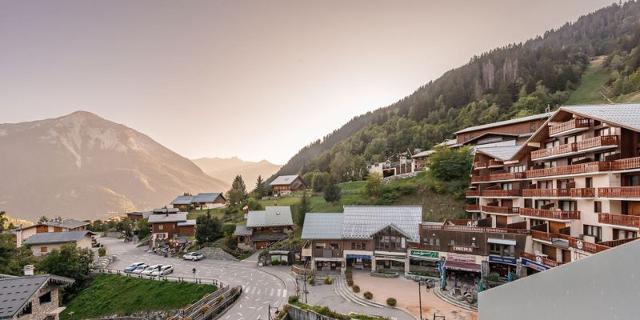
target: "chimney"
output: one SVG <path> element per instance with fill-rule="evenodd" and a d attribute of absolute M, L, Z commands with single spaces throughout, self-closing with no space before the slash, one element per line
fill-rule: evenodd
<path fill-rule="evenodd" d="M 32 265 L 25 265 L 24 268 L 24 275 L 27 276 L 33 276 L 34 274 L 34 266 Z"/>

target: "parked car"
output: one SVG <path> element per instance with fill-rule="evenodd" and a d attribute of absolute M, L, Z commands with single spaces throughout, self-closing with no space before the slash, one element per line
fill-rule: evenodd
<path fill-rule="evenodd" d="M 146 264 L 142 262 L 136 262 L 126 267 L 123 271 L 126 273 L 131 273 L 139 267 L 145 265 L 146 267 Z"/>
<path fill-rule="evenodd" d="M 153 265 L 148 267 L 141 272 L 142 275 L 151 275 L 153 271 L 159 270 L 162 265 L 158 265 Z"/>
<path fill-rule="evenodd" d="M 182 256 L 184 260 L 198 261 L 204 259 L 204 255 L 202 253 L 194 252 L 189 252 Z"/>
<path fill-rule="evenodd" d="M 143 263 L 144 264 L 140 265 L 137 267 L 132 271 L 130 272 L 133 274 L 140 274 L 149 267 L 148 265 Z"/>
<path fill-rule="evenodd" d="M 164 265 L 159 268 L 159 269 L 152 272 L 151 275 L 154 276 L 163 276 L 171 273 L 174 271 L 174 267 L 171 265 Z"/>

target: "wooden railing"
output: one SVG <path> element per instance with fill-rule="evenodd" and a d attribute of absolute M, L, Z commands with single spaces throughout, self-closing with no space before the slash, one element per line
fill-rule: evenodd
<path fill-rule="evenodd" d="M 465 205 L 464 208 L 465 211 L 478 211 L 480 210 L 480 206 L 476 204 L 467 204 L 469 205 Z"/>
<path fill-rule="evenodd" d="M 598 216 L 598 221 L 599 223 L 615 225 L 633 227 L 640 228 L 640 216 L 628 215 L 617 214 L 599 213 Z"/>
<path fill-rule="evenodd" d="M 543 256 L 536 256 L 532 254 L 524 252 L 520 254 L 520 256 L 527 259 L 538 262 L 538 261 L 545 265 L 546 266 L 551 267 L 555 267 L 563 263 L 561 263 Z"/>
<path fill-rule="evenodd" d="M 342 250 L 336 249 L 328 249 L 314 248 L 313 251 L 313 257 L 320 258 L 339 258 L 343 256 L 342 254 Z"/>
<path fill-rule="evenodd" d="M 568 143 L 570 144 L 565 144 L 549 148 L 537 150 L 531 152 L 531 156 L 532 160 L 537 160 L 535 159 L 543 158 L 556 155 L 560 155 L 577 151 L 575 143 Z"/>
<path fill-rule="evenodd" d="M 465 191 L 465 196 L 468 197 L 476 197 L 480 196 L 480 192 L 481 191 L 477 190 L 470 189 Z"/>
<path fill-rule="evenodd" d="M 609 247 L 605 245 L 586 242 L 582 240 L 576 238 L 570 237 L 569 242 L 570 247 L 587 252 L 592 253 L 596 253 L 609 249 Z"/>
<path fill-rule="evenodd" d="M 608 241 L 598 243 L 601 245 L 603 245 L 609 247 L 614 247 L 633 241 L 640 239 L 638 238 L 628 238 L 626 239 L 622 239 Z"/>
<path fill-rule="evenodd" d="M 489 206 L 482 206 L 482 211 L 484 212 L 502 214 L 518 214 L 519 210 L 519 207 L 509 207 Z"/>
<path fill-rule="evenodd" d="M 579 128 L 588 128 L 591 122 L 590 119 L 572 119 L 572 120 L 558 124 L 550 125 L 549 130 L 549 135 L 554 135 L 574 129 Z"/>
<path fill-rule="evenodd" d="M 605 136 L 601 136 L 590 138 L 574 143 L 570 143 L 557 146 L 549 148 L 537 150 L 531 152 L 531 156 L 532 160 L 558 155 L 568 154 L 569 153 L 603 146 L 618 145 L 619 140 L 617 135 L 609 135 Z"/>
<path fill-rule="evenodd" d="M 530 230 L 523 229 L 503 228 L 477 227 L 456 225 L 429 225 L 425 224 L 420 227 L 425 230 L 442 230 L 460 232 L 467 232 L 490 233 L 501 234 L 506 233 L 529 234 Z"/>
<path fill-rule="evenodd" d="M 624 198 L 636 198 L 640 197 L 640 186 L 627 186 L 625 187 L 606 187 L 598 188 L 598 197 Z"/>
<path fill-rule="evenodd" d="M 534 169 L 526 171 L 526 176 L 529 178 L 562 175 L 567 175 L 587 173 L 605 171 L 609 170 L 610 164 L 609 162 L 592 162 L 588 163 L 578 164 L 573 165 L 563 166 L 541 169 Z"/>
<path fill-rule="evenodd" d="M 488 190 L 483 190 L 481 193 L 483 197 L 514 197 L 521 196 L 521 189 L 505 190 L 497 189 L 490 189 Z"/>
<path fill-rule="evenodd" d="M 504 180 L 508 180 L 525 179 L 525 173 L 523 172 L 518 172 L 514 173 L 508 172 L 506 173 L 500 173 L 485 175 L 478 175 L 472 176 L 471 181 L 472 182 L 484 182 Z"/>
<path fill-rule="evenodd" d="M 483 169 L 487 168 L 488 164 L 486 162 L 482 162 L 478 161 L 476 163 L 475 161 L 473 165 L 474 169 Z"/>
<path fill-rule="evenodd" d="M 570 197 L 570 190 L 572 189 L 523 189 L 521 194 L 525 197 Z"/>
<path fill-rule="evenodd" d="M 580 211 L 566 211 L 552 210 L 542 209 L 524 208 L 520 208 L 519 213 L 520 215 L 533 217 L 540 218 L 554 219 L 563 220 L 576 219 L 580 219 Z"/>
<path fill-rule="evenodd" d="M 570 189 L 569 188 L 571 197 L 576 197 L 589 198 L 595 197 L 596 193 L 596 189 L 594 188 L 572 188 L 574 189 Z"/>
<path fill-rule="evenodd" d="M 488 165 L 488 167 L 500 167 L 504 165 L 503 163 L 504 162 L 499 160 L 495 160 L 491 159 L 493 160 L 489 160 Z"/>
<path fill-rule="evenodd" d="M 636 157 L 632 158 L 629 158 L 616 160 L 611 162 L 611 170 L 624 170 L 640 168 L 640 157 Z"/>
<path fill-rule="evenodd" d="M 599 136 L 591 138 L 586 139 L 575 143 L 577 151 L 584 150 L 597 147 L 606 146 L 617 145 L 619 144 L 618 135 L 608 135 L 604 136 Z"/>

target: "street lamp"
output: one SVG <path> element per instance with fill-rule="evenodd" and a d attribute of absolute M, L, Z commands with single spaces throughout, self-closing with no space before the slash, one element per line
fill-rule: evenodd
<path fill-rule="evenodd" d="M 423 320 L 422 309 L 421 289 L 422 280 L 418 280 L 418 287 L 419 301 L 420 319 L 421 320 Z"/>

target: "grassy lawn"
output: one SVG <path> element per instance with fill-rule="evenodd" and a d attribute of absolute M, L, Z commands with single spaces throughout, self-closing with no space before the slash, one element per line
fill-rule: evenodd
<path fill-rule="evenodd" d="M 224 215 L 224 208 L 215 208 L 215 209 L 194 210 L 192 210 L 188 213 L 187 218 L 190 219 L 196 219 L 198 216 L 206 214 L 208 210 L 210 210 L 211 214 L 215 217 L 220 218 L 218 219 L 223 219 Z"/>
<path fill-rule="evenodd" d="M 129 315 L 136 312 L 145 311 L 178 309 L 197 301 L 207 294 L 217 290 L 216 286 L 185 283 L 167 282 L 126 277 L 124 276 L 102 274 L 98 276 L 68 304 L 66 309 L 61 315 L 61 319 L 79 319 L 103 316 L 116 314 L 121 315 Z M 69 316 L 69 312 L 73 312 L 73 317 Z"/>
<path fill-rule="evenodd" d="M 601 94 L 602 89 L 609 78 L 609 74 L 607 70 L 603 68 L 602 63 L 605 57 L 600 57 L 593 60 L 585 72 L 582 77 L 580 86 L 573 92 L 566 103 L 568 105 L 602 103 L 607 103 L 606 99 Z"/>

